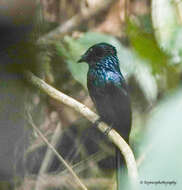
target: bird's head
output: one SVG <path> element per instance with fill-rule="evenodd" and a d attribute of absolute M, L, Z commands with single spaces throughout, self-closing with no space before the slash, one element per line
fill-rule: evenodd
<path fill-rule="evenodd" d="M 116 56 L 117 52 L 115 47 L 107 43 L 100 43 L 96 44 L 91 47 L 82 55 L 80 60 L 77 62 L 86 62 L 90 65 L 93 65 L 109 56 Z"/>

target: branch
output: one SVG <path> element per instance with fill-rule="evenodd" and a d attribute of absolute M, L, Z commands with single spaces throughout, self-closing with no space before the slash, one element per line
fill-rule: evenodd
<path fill-rule="evenodd" d="M 59 26 L 47 34 L 38 39 L 38 43 L 46 41 L 52 39 L 60 38 L 60 35 L 62 35 L 66 33 L 70 32 L 77 27 L 82 23 L 90 18 L 94 16 L 100 12 L 106 10 L 104 9 L 108 8 L 111 3 L 113 3 L 113 1 L 111 0 L 103 0 L 98 6 L 93 9 L 87 9 L 86 11 L 82 11 L 76 15 L 74 16 L 69 20 Z"/>
<path fill-rule="evenodd" d="M 40 89 L 54 99 L 72 108 L 76 111 L 78 112 L 86 118 L 93 123 L 95 123 L 99 118 L 99 116 L 84 105 L 72 98 L 68 96 L 49 85 L 45 82 L 30 72 L 28 70 L 25 74 L 25 76 L 30 83 L 31 83 Z M 137 184 L 138 175 L 136 163 L 133 153 L 130 147 L 129 146 L 119 134 L 113 129 L 111 129 L 108 134 L 109 139 L 119 148 L 126 162 L 129 177 L 132 183 Z M 105 132 L 109 127 L 104 122 L 100 122 L 97 127 L 101 132 L 105 133 Z"/>

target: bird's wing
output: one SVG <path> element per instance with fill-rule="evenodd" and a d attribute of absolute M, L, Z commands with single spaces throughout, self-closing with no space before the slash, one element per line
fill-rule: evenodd
<path fill-rule="evenodd" d="M 131 110 L 130 97 L 127 88 L 126 83 L 118 84 L 112 82 L 112 83 L 106 85 L 105 89 L 106 91 L 107 96 L 103 104 L 104 104 L 102 109 L 102 110 L 100 111 L 105 113 L 104 119 L 105 117 L 106 122 L 110 122 L 114 129 L 116 129 L 128 142 L 129 136 L 127 135 L 129 135 L 131 124 Z M 106 109 L 107 109 L 107 111 L 103 111 Z M 108 106 L 104 106 L 105 104 Z"/>
<path fill-rule="evenodd" d="M 129 130 L 130 130 L 131 121 L 131 117 L 130 98 L 128 92 L 127 87 L 125 82 L 121 81 L 121 83 L 117 83 L 113 81 L 108 81 L 105 85 L 101 87 L 96 87 L 91 85 L 87 86 L 89 87 L 89 92 L 92 99 L 102 120 L 111 125 L 121 134 L 123 134 L 123 137 L 125 137 L 125 139 L 128 139 Z"/>

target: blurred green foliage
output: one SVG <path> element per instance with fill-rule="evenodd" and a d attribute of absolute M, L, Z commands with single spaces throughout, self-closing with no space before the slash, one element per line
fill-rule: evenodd
<path fill-rule="evenodd" d="M 140 27 L 130 21 L 129 20 L 127 30 L 130 41 L 135 52 L 149 64 L 152 69 L 154 76 L 156 76 L 156 74 L 160 74 L 162 78 L 162 76 L 166 78 L 167 87 L 170 88 L 175 88 L 179 81 L 179 74 L 177 66 L 173 64 L 171 64 L 171 56 L 161 49 L 155 37 L 154 32 L 146 32 Z"/>
<path fill-rule="evenodd" d="M 166 53 L 162 51 L 158 45 L 154 35 L 155 34 L 146 32 L 141 28 L 139 27 L 135 24 L 130 21 L 129 20 L 127 27 L 127 31 L 132 47 L 136 52 L 141 57 L 149 62 L 150 62 L 152 68 L 154 73 L 158 73 L 162 72 L 162 70 L 168 66 L 168 61 L 169 57 Z"/>

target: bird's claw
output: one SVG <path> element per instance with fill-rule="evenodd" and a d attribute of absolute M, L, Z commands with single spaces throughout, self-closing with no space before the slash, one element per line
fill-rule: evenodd
<path fill-rule="evenodd" d="M 94 126 L 95 127 L 97 127 L 98 126 L 101 121 L 102 123 L 102 119 L 100 117 L 99 119 L 95 121 Z M 112 127 L 107 127 L 107 128 L 104 133 L 104 135 L 108 136 L 109 132 L 111 131 Z"/>

